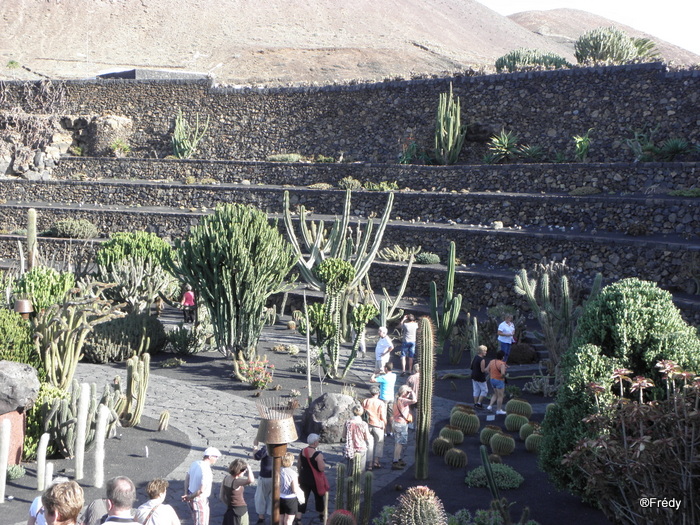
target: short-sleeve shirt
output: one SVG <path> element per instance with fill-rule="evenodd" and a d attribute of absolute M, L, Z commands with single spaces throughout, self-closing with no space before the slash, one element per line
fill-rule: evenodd
<path fill-rule="evenodd" d="M 396 380 L 396 375 L 392 372 L 385 373 L 387 374 L 380 375 L 375 378 L 380 387 L 380 391 L 379 398 L 386 402 L 393 401 L 394 396 L 394 392 Z"/>
<path fill-rule="evenodd" d="M 380 338 L 377 343 L 375 347 L 375 356 L 377 360 L 381 359 L 383 354 L 385 353 L 387 349 L 393 349 L 393 342 L 391 338 L 387 334 L 387 336 Z"/>
<path fill-rule="evenodd" d="M 413 342 L 414 344 L 416 341 L 416 336 L 418 325 L 418 323 L 414 321 L 415 322 L 407 322 L 402 325 L 402 331 L 403 341 L 409 343 Z"/>
<path fill-rule="evenodd" d="M 209 463 L 203 460 L 199 460 L 192 463 L 188 472 L 189 476 L 189 485 L 188 490 L 192 493 L 197 492 L 201 487 L 202 489 L 201 498 L 209 498 L 212 489 L 213 477 L 212 471 Z"/>

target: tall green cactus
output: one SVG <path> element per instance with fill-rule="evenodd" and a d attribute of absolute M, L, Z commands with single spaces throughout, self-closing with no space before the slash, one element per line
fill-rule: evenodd
<path fill-rule="evenodd" d="M 335 509 L 345 509 L 346 505 L 347 484 L 346 465 L 342 462 L 336 463 L 336 492 Z"/>
<path fill-rule="evenodd" d="M 455 253 L 456 249 L 454 241 L 450 241 L 444 295 L 441 307 L 438 304 L 437 284 L 431 280 L 430 289 L 430 300 L 431 316 L 436 325 L 439 348 L 438 353 L 442 354 L 443 350 L 449 343 L 450 338 L 459 316 L 462 304 L 462 294 L 454 295 L 455 267 Z"/>
<path fill-rule="evenodd" d="M 449 93 L 444 93 L 440 94 L 436 118 L 435 137 L 435 158 L 438 164 L 454 164 L 457 160 L 463 146 L 466 134 L 467 127 L 461 125 L 461 110 L 460 99 L 453 96 L 452 83 L 450 83 Z"/>
<path fill-rule="evenodd" d="M 515 276 L 515 285 L 514 289 L 517 294 L 525 296 L 540 325 L 541 332 L 535 333 L 535 337 L 543 343 L 549 352 L 550 362 L 549 374 L 556 374 L 564 352 L 569 348 L 578 321 L 584 309 L 586 303 L 601 291 L 602 275 L 598 272 L 586 297 L 586 291 L 581 283 L 569 281 L 569 269 L 565 261 L 561 263 L 553 262 L 536 266 L 534 273 L 539 275 L 539 281 L 529 278 L 527 270 L 523 269 Z"/>
<path fill-rule="evenodd" d="M 352 471 L 349 480 L 348 486 L 347 509 L 349 511 L 355 516 L 359 515 L 361 499 L 361 483 L 362 469 L 363 465 L 361 463 L 362 456 L 360 453 L 356 453 L 351 461 Z"/>
<path fill-rule="evenodd" d="M 359 525 L 369 525 L 370 519 L 371 518 L 372 504 L 373 474 L 372 472 L 365 472 L 363 475 L 363 499 L 360 511 L 360 516 Z"/>
<path fill-rule="evenodd" d="M 178 109 L 178 113 L 176 117 L 172 140 L 173 155 L 180 159 L 188 159 L 192 157 L 196 151 L 199 143 L 207 132 L 210 120 L 208 116 L 205 125 L 200 128 L 200 124 L 199 115 L 197 115 L 194 128 L 184 117 L 181 109 Z"/>
<path fill-rule="evenodd" d="M 484 445 L 480 445 L 480 454 L 482 463 L 485 473 L 488 487 L 492 497 L 491 508 L 499 514 L 504 525 L 514 525 L 510 513 L 510 505 L 506 498 L 501 498 L 489 459 L 487 447 Z M 524 525 L 528 522 L 530 513 L 529 508 L 525 507 L 517 524 L 518 525 Z"/>
<path fill-rule="evenodd" d="M 133 356 L 127 360 L 126 403 L 122 419 L 122 425 L 129 427 L 138 425 L 142 416 L 145 405 L 150 373 L 150 354 L 145 353 L 140 356 Z"/>
<path fill-rule="evenodd" d="M 419 357 L 420 372 L 419 393 L 417 408 L 415 461 L 415 473 L 416 479 L 428 479 L 428 458 L 431 450 L 430 439 L 432 420 L 432 405 L 435 350 L 433 325 L 429 317 L 422 317 L 419 321 L 417 336 L 417 349 Z"/>

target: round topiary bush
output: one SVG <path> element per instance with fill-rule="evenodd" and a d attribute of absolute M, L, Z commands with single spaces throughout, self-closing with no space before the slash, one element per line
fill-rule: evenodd
<path fill-rule="evenodd" d="M 457 427 L 451 425 L 447 425 L 441 429 L 438 435 L 450 441 L 453 445 L 457 445 L 461 444 L 464 440 L 464 435 L 462 431 Z"/>
<path fill-rule="evenodd" d="M 514 451 L 515 447 L 515 441 L 513 437 L 505 433 L 499 432 L 492 436 L 489 442 L 492 452 L 501 456 L 509 455 Z"/>
<path fill-rule="evenodd" d="M 481 444 L 485 445 L 489 445 L 491 437 L 495 434 L 502 431 L 501 427 L 493 425 L 487 425 L 480 431 L 480 440 Z"/>
<path fill-rule="evenodd" d="M 467 454 L 463 450 L 456 448 L 450 448 L 445 454 L 444 458 L 446 464 L 452 468 L 462 468 L 466 467 L 468 461 Z"/>
<path fill-rule="evenodd" d="M 509 400 L 506 404 L 505 409 L 508 414 L 516 414 L 521 415 L 528 419 L 530 418 L 533 412 L 532 407 L 529 402 L 523 399 L 518 398 L 514 398 Z"/>
<path fill-rule="evenodd" d="M 523 425 L 528 423 L 527 417 L 517 414 L 510 413 L 506 416 L 505 421 L 505 425 L 506 429 L 510 432 L 518 433 Z"/>
<path fill-rule="evenodd" d="M 450 424 L 458 428 L 466 435 L 476 434 L 479 430 L 480 426 L 480 419 L 476 414 L 463 412 L 460 410 L 455 410 L 450 417 Z"/>
<path fill-rule="evenodd" d="M 506 490 L 519 488 L 524 481 L 523 476 L 509 466 L 504 464 L 492 463 L 491 468 L 496 485 L 499 490 Z M 468 473 L 465 479 L 465 483 L 470 487 L 487 487 L 488 484 L 485 470 L 483 466 L 479 466 Z"/>
<path fill-rule="evenodd" d="M 535 433 L 531 433 L 525 440 L 525 447 L 528 452 L 532 452 L 536 454 L 539 453 L 540 448 L 543 438 L 541 434 Z"/>
<path fill-rule="evenodd" d="M 442 437 L 438 437 L 432 441 L 432 449 L 433 453 L 439 456 L 444 456 L 447 451 L 453 447 L 452 442 Z"/>

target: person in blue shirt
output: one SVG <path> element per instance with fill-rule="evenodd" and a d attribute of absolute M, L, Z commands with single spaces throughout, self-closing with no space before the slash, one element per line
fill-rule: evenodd
<path fill-rule="evenodd" d="M 395 393 L 396 375 L 393 371 L 393 365 L 390 361 L 384 364 L 383 373 L 379 375 L 373 373 L 370 378 L 370 382 L 379 384 L 380 390 L 379 397 L 386 405 L 386 410 L 385 415 L 391 415 L 393 410 L 393 402 Z M 386 417 L 385 420 L 387 421 L 386 434 L 391 436 L 391 417 Z"/>

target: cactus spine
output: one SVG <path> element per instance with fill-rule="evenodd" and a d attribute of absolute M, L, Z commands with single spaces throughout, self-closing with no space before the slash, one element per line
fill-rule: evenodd
<path fill-rule="evenodd" d="M 432 490 L 424 486 L 417 486 L 410 488 L 398 498 L 397 503 L 392 519 L 393 525 L 415 525 L 419 524 L 442 525 L 447 525 L 447 518 L 441 501 Z"/>
<path fill-rule="evenodd" d="M 0 503 L 4 503 L 5 499 L 6 482 L 9 457 L 10 438 L 11 428 L 11 423 L 9 419 L 4 419 L 0 427 Z"/>
<path fill-rule="evenodd" d="M 45 432 L 41 435 L 37 449 L 37 491 L 45 491 L 45 479 L 46 459 L 48 444 L 49 444 L 50 434 Z"/>
<path fill-rule="evenodd" d="M 429 470 L 428 463 L 430 447 L 430 438 L 432 423 L 432 405 L 435 350 L 433 325 L 429 317 L 422 317 L 419 321 L 417 340 L 420 370 L 419 395 L 417 410 L 415 459 L 415 473 L 416 479 L 427 479 Z"/>
<path fill-rule="evenodd" d="M 327 525 L 357 525 L 355 518 L 352 513 L 344 509 L 336 509 L 330 516 L 327 521 Z"/>
<path fill-rule="evenodd" d="M 462 294 L 454 295 L 455 267 L 455 251 L 456 249 L 454 241 L 450 241 L 444 296 L 440 309 L 438 303 L 437 284 L 432 280 L 430 284 L 430 299 L 431 317 L 436 324 L 439 348 L 440 355 L 449 343 L 449 339 L 456 324 L 461 309 L 462 301 Z"/>
<path fill-rule="evenodd" d="M 80 385 L 80 397 L 78 403 L 78 410 L 76 426 L 75 461 L 75 480 L 81 480 L 84 476 L 84 459 L 87 434 L 88 412 L 90 400 L 90 387 L 86 382 Z"/>
<path fill-rule="evenodd" d="M 467 457 L 466 453 L 462 450 L 457 448 L 450 448 L 446 453 L 444 457 L 445 463 L 449 466 L 453 468 L 462 468 L 466 467 L 467 463 Z"/>
<path fill-rule="evenodd" d="M 98 409 L 98 413 L 96 422 L 95 441 L 95 476 L 93 486 L 100 488 L 103 486 L 104 478 L 105 442 L 110 415 L 110 409 L 105 405 L 101 404 Z"/>

